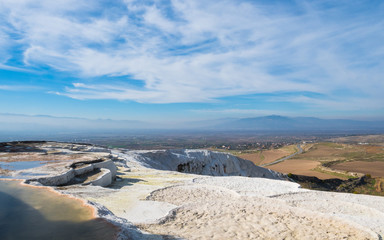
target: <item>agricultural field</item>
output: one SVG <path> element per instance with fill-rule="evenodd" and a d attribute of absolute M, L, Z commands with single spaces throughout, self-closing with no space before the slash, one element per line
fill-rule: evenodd
<path fill-rule="evenodd" d="M 256 165 L 261 165 L 265 164 L 270 163 L 283 157 L 288 156 L 298 151 L 296 145 L 289 145 L 276 149 L 268 149 L 258 150 L 236 151 L 226 151 L 241 158 L 251 161 Z"/>
<path fill-rule="evenodd" d="M 325 142 L 319 142 L 315 143 L 304 143 L 300 145 L 302 152 L 297 154 L 286 160 L 275 164 L 264 166 L 269 169 L 290 175 L 298 175 L 297 182 L 305 188 L 320 190 L 348 192 L 352 193 L 384 196 L 384 146 L 374 143 L 370 144 L 366 143 L 347 143 Z M 297 145 L 286 145 L 280 148 L 274 148 L 259 150 L 218 150 L 230 153 L 244 159 L 250 160 L 257 165 L 261 166 L 289 156 L 294 153 L 299 152 Z M 353 139 L 366 140 L 379 140 L 371 136 L 363 138 L 354 137 Z M 336 181 L 333 179 L 339 179 L 343 181 Z M 311 178 L 315 176 L 318 180 Z M 351 139 L 345 139 L 351 142 Z"/>
<path fill-rule="evenodd" d="M 377 195 L 384 195 L 384 147 L 376 144 L 352 144 L 328 142 L 322 142 L 318 143 L 302 145 L 303 153 L 297 155 L 285 161 L 272 165 L 266 167 L 283 173 L 317 177 L 322 180 L 336 178 L 345 180 L 363 176 L 369 176 L 367 181 L 364 185 L 353 189 L 354 193 Z"/>
<path fill-rule="evenodd" d="M 357 172 L 366 173 L 371 175 L 375 177 L 384 177 L 384 161 L 375 161 L 371 162 L 365 161 L 354 161 L 350 162 L 344 162 L 333 165 L 332 164 L 332 169 L 343 171 L 353 172 Z"/>
<path fill-rule="evenodd" d="M 329 141 L 338 143 L 357 144 L 372 144 L 380 146 L 384 146 L 384 135 L 380 134 L 376 135 L 369 135 L 353 136 L 339 137 L 328 139 Z"/>
<path fill-rule="evenodd" d="M 355 176 L 357 175 L 353 173 L 369 174 L 375 177 L 384 177 L 384 147 L 376 145 L 371 145 L 347 144 L 327 142 L 320 142 L 322 143 L 306 144 L 303 148 L 303 153 L 295 156 L 281 163 L 269 166 L 270 169 L 286 173 L 290 173 L 311 176 L 315 176 L 322 179 L 333 178 L 346 178 Z"/>
<path fill-rule="evenodd" d="M 332 172 L 320 171 L 318 169 L 321 164 L 317 161 L 308 160 L 290 159 L 280 163 L 272 165 L 265 167 L 272 170 L 288 174 L 288 173 L 292 173 L 298 175 L 312 176 L 316 177 L 320 179 L 325 179 L 336 178 L 347 179 L 348 177 L 343 175 L 337 176 L 333 174 L 330 173 Z"/>

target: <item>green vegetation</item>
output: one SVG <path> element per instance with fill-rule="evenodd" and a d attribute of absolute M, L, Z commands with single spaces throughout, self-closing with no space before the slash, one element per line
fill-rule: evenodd
<path fill-rule="evenodd" d="M 384 196 L 384 190 L 383 192 L 384 183 L 383 179 L 379 178 L 371 178 L 368 174 L 363 176 L 359 178 L 352 178 L 344 180 L 339 179 L 335 178 L 331 179 L 324 179 L 324 180 L 314 177 L 299 175 L 291 174 L 292 173 L 288 174 L 288 178 L 289 177 L 301 185 L 301 187 L 309 189 L 325 191 L 340 192 L 371 195 Z"/>
<path fill-rule="evenodd" d="M 384 153 L 369 153 L 365 151 L 360 151 L 356 152 L 352 152 L 343 154 L 343 157 L 345 157 L 346 161 L 384 161 Z"/>
<path fill-rule="evenodd" d="M 331 167 L 334 165 L 345 162 L 347 160 L 337 160 L 335 161 L 323 162 L 321 165 L 324 167 L 330 168 Z"/>
<path fill-rule="evenodd" d="M 354 176 L 350 175 L 336 172 L 332 171 L 328 171 L 320 168 L 318 167 L 312 170 L 322 173 L 323 173 L 343 179 L 348 179 L 357 178 Z"/>
<path fill-rule="evenodd" d="M 381 179 L 379 178 L 367 178 L 367 182 L 366 184 L 355 188 L 353 192 L 353 193 L 360 194 L 375 195 L 380 196 L 384 196 L 384 192 L 382 187 L 383 185 L 383 183 Z"/>

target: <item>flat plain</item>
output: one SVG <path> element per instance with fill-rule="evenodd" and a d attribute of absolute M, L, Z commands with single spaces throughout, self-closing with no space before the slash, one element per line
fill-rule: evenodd
<path fill-rule="evenodd" d="M 275 149 L 264 150 L 254 151 L 248 151 L 240 152 L 236 154 L 235 152 L 235 155 L 241 158 L 252 161 L 254 164 L 259 165 L 270 163 L 276 160 L 292 154 L 299 150 L 297 148 L 295 145 L 289 145 L 281 148 Z"/>

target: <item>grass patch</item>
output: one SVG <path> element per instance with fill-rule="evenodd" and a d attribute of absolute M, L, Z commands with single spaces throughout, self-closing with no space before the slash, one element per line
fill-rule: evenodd
<path fill-rule="evenodd" d="M 348 174 L 344 174 L 336 172 L 331 171 L 327 171 L 318 167 L 314 169 L 311 170 L 318 172 L 326 174 L 333 176 L 337 177 L 335 178 L 348 179 L 354 178 L 356 177 Z"/>
<path fill-rule="evenodd" d="M 342 155 L 348 160 L 351 161 L 384 161 L 384 153 L 370 153 L 359 151 L 361 152 L 356 152 L 346 153 Z"/>
<path fill-rule="evenodd" d="M 345 161 L 370 161 L 368 162 L 377 161 L 384 161 L 384 148 L 378 146 L 370 145 L 341 144 L 328 142 L 314 143 L 310 148 L 304 147 L 304 152 L 301 154 L 295 156 L 294 159 L 304 159 L 316 161 L 329 162 L 327 167 Z"/>
<path fill-rule="evenodd" d="M 338 160 L 334 161 L 323 162 L 320 164 L 324 167 L 330 168 L 334 165 L 345 162 L 347 160 Z"/>
<path fill-rule="evenodd" d="M 265 160 L 265 156 L 261 153 L 263 152 L 260 152 L 260 160 L 263 161 Z"/>

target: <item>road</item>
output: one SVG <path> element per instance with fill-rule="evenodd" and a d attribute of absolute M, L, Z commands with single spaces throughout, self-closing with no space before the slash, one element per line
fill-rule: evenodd
<path fill-rule="evenodd" d="M 273 162 L 261 165 L 259 166 L 263 167 L 273 165 L 284 161 L 288 159 L 293 157 L 294 156 L 298 154 L 300 154 L 304 151 L 303 150 L 300 145 L 299 143 L 297 146 L 298 149 L 300 149 L 296 152 L 290 155 L 274 161 Z"/>

